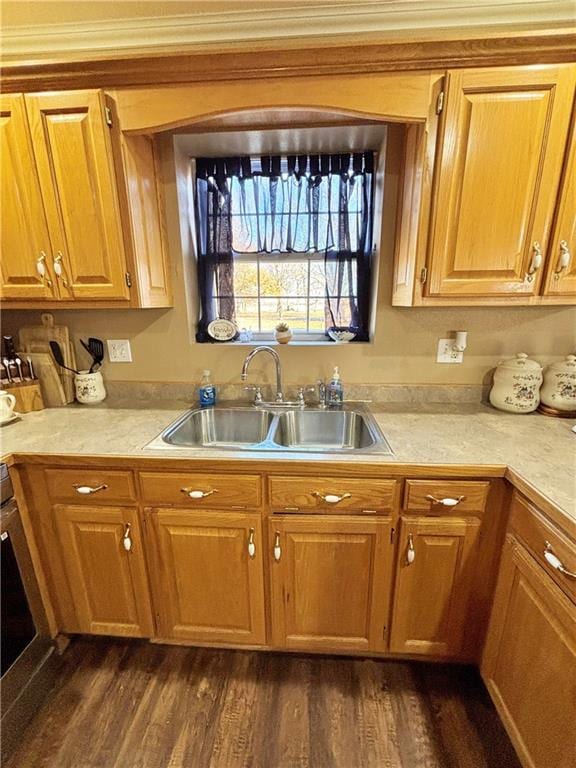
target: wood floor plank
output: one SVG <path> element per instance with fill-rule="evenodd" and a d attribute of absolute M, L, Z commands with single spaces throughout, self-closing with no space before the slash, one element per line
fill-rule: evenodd
<path fill-rule="evenodd" d="M 386 681 L 390 688 L 393 718 L 396 722 L 398 737 L 398 748 L 401 766 L 420 768 L 446 768 L 450 765 L 449 757 L 445 752 L 441 741 L 435 731 L 428 703 L 419 685 L 414 664 L 394 662 L 389 662 L 384 672 Z"/>
<path fill-rule="evenodd" d="M 352 768 L 353 764 L 350 760 L 356 761 L 361 749 L 357 724 L 355 702 L 358 697 L 358 684 L 353 665 L 349 663 L 342 665 L 341 660 L 319 659 L 312 667 L 310 703 L 310 756 L 312 765 L 330 765 L 336 768 Z"/>
<path fill-rule="evenodd" d="M 355 703 L 357 714 L 357 724 L 360 742 L 365 761 L 365 768 L 393 767 L 402 765 L 398 743 L 398 728 L 393 709 L 391 691 L 378 662 L 365 660 L 353 662 L 358 684 L 358 696 Z"/>
<path fill-rule="evenodd" d="M 3 768 L 521 768 L 517 758 L 475 669 L 403 662 L 162 646 L 139 641 L 88 638 L 74 640 L 66 653 L 59 682 L 24 733 L 20 746 Z"/>

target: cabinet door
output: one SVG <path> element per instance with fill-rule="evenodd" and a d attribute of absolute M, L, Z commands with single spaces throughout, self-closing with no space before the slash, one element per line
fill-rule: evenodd
<path fill-rule="evenodd" d="M 477 561 L 477 546 L 480 521 L 474 518 L 464 519 L 402 518 L 392 618 L 390 650 L 397 653 L 455 657 L 466 654 L 465 632 L 468 621 L 474 621 L 474 606 L 472 602 L 472 589 Z"/>
<path fill-rule="evenodd" d="M 535 68 L 465 70 L 448 72 L 443 130 L 437 165 L 433 225 L 430 245 L 428 295 L 452 297 L 531 296 L 539 293 L 542 269 L 538 268 L 531 274 L 537 253 L 546 254 L 567 136 L 574 85 L 573 68 L 568 65 Z"/>
<path fill-rule="evenodd" d="M 571 138 L 566 155 L 562 183 L 557 206 L 556 217 L 551 238 L 548 254 L 547 270 L 544 294 L 550 296 L 563 296 L 576 297 L 576 111 L 572 118 Z"/>
<path fill-rule="evenodd" d="M 165 508 L 146 511 L 152 521 L 151 543 L 155 556 L 155 566 L 151 575 L 154 592 L 159 633 L 161 637 L 219 643 L 260 645 L 266 642 L 263 573 L 263 549 L 260 514 L 254 514 L 177 510 Z"/>
<path fill-rule="evenodd" d="M 136 510 L 132 508 L 63 506 L 54 506 L 54 514 L 59 537 L 61 554 L 81 631 L 85 633 L 130 636 L 149 636 L 153 634 L 148 586 L 141 534 Z"/>
<path fill-rule="evenodd" d="M 29 132 L 24 103 L 24 97 L 20 95 L 13 96 L 1 95 L 0 100 L 0 182 L 1 206 L 0 210 L 1 284 L 1 298 L 6 299 L 29 299 L 42 300 L 55 298 L 55 290 L 50 268 L 51 246 Z"/>
<path fill-rule="evenodd" d="M 25 97 L 36 159 L 52 243 L 52 260 L 58 263 L 62 274 L 58 279 L 62 299 L 127 299 L 126 264 L 119 199 L 117 190 L 110 129 L 106 122 L 104 97 L 101 91 L 77 91 L 66 93 L 31 94 Z"/>
<path fill-rule="evenodd" d="M 488 688 L 524 765 L 536 768 L 573 768 L 576 749 L 576 608 L 513 536 L 508 536 L 505 545 L 481 670 Z"/>
<path fill-rule="evenodd" d="M 314 649 L 330 651 L 348 650 L 383 651 L 385 647 L 391 576 L 391 562 L 390 523 L 384 519 L 357 519 L 329 516 L 308 518 L 303 516 L 282 516 L 269 519 L 269 545 L 271 552 L 271 590 L 274 645 L 294 649 Z"/>

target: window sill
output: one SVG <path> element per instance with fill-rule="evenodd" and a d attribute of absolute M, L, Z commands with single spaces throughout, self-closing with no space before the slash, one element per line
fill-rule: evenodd
<path fill-rule="evenodd" d="M 324 341 L 309 341 L 301 340 L 291 341 L 286 344 L 281 344 L 275 340 L 259 340 L 261 339 L 247 342 L 224 342 L 220 346 L 237 346 L 250 347 L 267 346 L 290 347 L 331 347 L 368 345 L 372 344 L 372 341 L 344 342 Z"/>

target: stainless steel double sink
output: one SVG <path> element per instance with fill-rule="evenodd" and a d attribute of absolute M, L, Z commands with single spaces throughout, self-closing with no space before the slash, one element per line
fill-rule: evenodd
<path fill-rule="evenodd" d="M 147 448 L 208 448 L 247 451 L 272 451 L 330 453 L 393 453 L 371 413 L 365 407 L 350 407 L 345 405 L 341 409 L 331 410 L 310 407 L 302 408 L 238 406 L 219 406 L 211 408 L 190 410 L 165 429 Z"/>

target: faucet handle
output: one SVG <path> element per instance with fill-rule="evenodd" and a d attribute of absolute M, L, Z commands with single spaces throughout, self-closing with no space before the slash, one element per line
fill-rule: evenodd
<path fill-rule="evenodd" d="M 297 399 L 298 405 L 302 406 L 306 406 L 305 393 L 308 392 L 316 392 L 316 387 L 312 385 L 304 386 L 298 387 L 297 392 Z"/>
<path fill-rule="evenodd" d="M 263 400 L 261 388 L 260 386 L 245 386 L 243 389 L 246 391 L 255 391 L 254 404 L 262 404 Z"/>
<path fill-rule="evenodd" d="M 327 407 L 327 387 L 325 381 L 319 378 L 316 383 L 318 398 L 318 406 L 323 409 Z"/>

